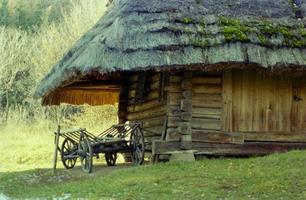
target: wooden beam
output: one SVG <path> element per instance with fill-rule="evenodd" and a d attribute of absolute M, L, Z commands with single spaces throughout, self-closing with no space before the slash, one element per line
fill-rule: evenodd
<path fill-rule="evenodd" d="M 215 77 L 201 76 L 203 77 L 197 76 L 199 77 L 193 77 L 192 81 L 194 85 L 195 83 L 195 85 L 198 84 L 221 84 L 222 82 L 222 78 L 219 76 Z"/>
<path fill-rule="evenodd" d="M 235 133 L 216 132 L 213 132 L 205 130 L 197 129 L 193 129 L 192 132 L 192 141 L 195 142 L 202 142 L 221 143 L 225 143 L 240 144 L 244 143 L 244 139 L 243 134 Z"/>
<path fill-rule="evenodd" d="M 221 130 L 221 122 L 218 120 L 210 119 L 206 119 L 194 118 L 191 120 L 192 128 L 195 129 L 204 129 L 209 130 L 207 129 L 214 130 Z"/>
<path fill-rule="evenodd" d="M 152 154 L 164 154 L 171 151 L 175 151 L 180 150 L 180 141 L 170 141 L 158 140 L 154 140 L 152 144 Z"/>
<path fill-rule="evenodd" d="M 249 142 L 242 144 L 231 144 L 209 143 L 204 143 L 194 142 L 193 145 L 193 149 L 198 150 L 198 154 L 206 154 L 220 156 L 242 156 L 261 155 L 265 155 L 273 153 L 284 152 L 291 150 L 299 150 L 306 149 L 306 143 L 284 143 L 262 142 Z"/>
<path fill-rule="evenodd" d="M 127 118 L 130 121 L 143 119 L 155 117 L 160 116 L 166 116 L 167 109 L 166 106 L 163 105 L 163 106 L 156 107 L 148 110 L 137 112 L 128 113 Z"/>
<path fill-rule="evenodd" d="M 241 133 L 243 134 L 246 141 L 267 141 L 274 142 L 272 141 L 279 142 L 306 142 L 306 133 L 300 132 L 245 132 Z"/>

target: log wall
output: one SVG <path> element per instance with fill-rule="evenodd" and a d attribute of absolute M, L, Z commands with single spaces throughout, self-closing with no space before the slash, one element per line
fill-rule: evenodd
<path fill-rule="evenodd" d="M 133 122 L 142 122 L 147 150 L 151 150 L 152 141 L 156 139 L 160 139 L 163 131 L 163 126 L 165 122 L 167 110 L 166 99 L 161 99 L 160 89 L 161 85 L 161 73 L 157 72 L 149 76 L 150 82 L 150 91 L 141 104 L 134 104 L 134 98 L 136 94 L 136 90 L 138 78 L 137 74 L 130 76 L 127 90 L 127 94 L 126 121 Z"/>
<path fill-rule="evenodd" d="M 192 79 L 192 124 L 193 139 L 196 140 L 196 135 L 200 136 L 206 132 L 212 133 L 221 131 L 221 127 L 222 125 L 221 121 L 222 115 L 222 74 L 208 74 L 210 73 L 203 74 L 199 73 L 195 73 Z"/>

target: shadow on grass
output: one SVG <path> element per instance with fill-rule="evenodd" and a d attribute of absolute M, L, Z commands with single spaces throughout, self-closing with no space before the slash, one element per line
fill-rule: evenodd
<path fill-rule="evenodd" d="M 54 185 L 71 183 L 74 182 L 89 181 L 93 178 L 98 178 L 103 180 L 103 176 L 108 176 L 114 173 L 119 170 L 129 169 L 134 166 L 132 163 L 120 163 L 115 166 L 108 166 L 104 164 L 94 164 L 93 168 L 93 172 L 90 174 L 83 172 L 80 165 L 75 166 L 74 168 L 69 170 L 62 168 L 57 168 L 55 174 L 53 174 L 53 168 L 41 168 L 29 170 L 14 172 L 0 172 L 0 193 L 3 197 L 12 196 L 16 196 L 16 191 L 25 191 L 29 188 L 54 186 Z"/>

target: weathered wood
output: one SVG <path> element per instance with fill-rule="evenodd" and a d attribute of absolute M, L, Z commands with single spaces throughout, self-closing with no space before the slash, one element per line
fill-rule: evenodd
<path fill-rule="evenodd" d="M 222 108 L 222 104 L 221 100 L 219 101 L 206 101 L 205 99 L 201 100 L 194 100 L 193 98 L 192 103 L 192 105 L 195 107 L 210 108 Z"/>
<path fill-rule="evenodd" d="M 223 88 L 222 86 L 223 92 L 222 90 L 223 98 L 223 106 L 222 125 L 222 130 L 231 132 L 233 131 L 232 122 L 232 92 L 233 94 L 232 87 L 232 70 L 225 70 L 223 74 Z"/>
<path fill-rule="evenodd" d="M 153 75 L 149 76 L 149 80 L 152 82 L 158 81 L 160 78 L 160 73 L 153 73 Z M 133 76 L 132 74 L 129 78 L 130 83 L 132 83 L 132 84 L 138 81 L 138 74 L 134 74 Z"/>
<path fill-rule="evenodd" d="M 168 110 L 167 115 L 170 117 L 180 117 L 181 115 L 181 111 L 179 106 L 168 106 Z"/>
<path fill-rule="evenodd" d="M 181 135 L 191 135 L 192 133 L 192 127 L 190 122 L 180 122 L 179 125 L 178 129 Z"/>
<path fill-rule="evenodd" d="M 192 113 L 190 112 L 182 112 L 181 115 L 181 120 L 184 121 L 190 121 L 192 118 Z"/>
<path fill-rule="evenodd" d="M 143 128 L 144 136 L 148 137 L 153 136 L 158 136 L 160 137 L 162 133 L 163 127 L 164 126 L 159 125 L 158 126 Z"/>
<path fill-rule="evenodd" d="M 191 100 L 187 99 L 182 99 L 181 102 L 181 108 L 180 106 L 181 111 L 189 112 L 193 112 L 192 111 L 193 102 Z"/>
<path fill-rule="evenodd" d="M 181 85 L 179 84 L 172 84 L 170 85 L 165 87 L 165 91 L 175 93 L 181 93 L 182 91 Z"/>
<path fill-rule="evenodd" d="M 168 106 L 180 106 L 181 101 L 182 97 L 182 93 L 168 93 L 168 95 L 167 102 Z"/>
<path fill-rule="evenodd" d="M 183 77 L 187 79 L 191 79 L 193 77 L 194 73 L 195 72 L 190 71 L 186 71 L 183 73 Z"/>
<path fill-rule="evenodd" d="M 192 97 L 193 100 L 198 100 L 213 101 L 221 101 L 222 99 L 222 95 L 220 94 L 193 94 Z"/>
<path fill-rule="evenodd" d="M 150 118 L 141 120 L 137 120 L 137 121 L 141 121 L 143 124 L 143 128 L 155 127 L 156 126 L 161 126 L 163 125 L 164 117 L 156 117 L 154 118 Z"/>
<path fill-rule="evenodd" d="M 206 115 L 213 115 L 213 116 L 215 115 L 220 116 L 222 112 L 222 110 L 218 108 L 206 108 L 196 107 L 194 106 L 192 111 L 193 115 L 198 115 L 196 114 L 201 115 L 201 114 Z"/>
<path fill-rule="evenodd" d="M 240 144 L 244 143 L 244 135 L 241 133 L 233 133 L 217 132 L 210 131 L 198 129 L 193 129 L 192 132 L 192 140 L 196 142 L 204 142 L 223 143 L 227 143 Z"/>
<path fill-rule="evenodd" d="M 153 100 L 151 101 L 145 102 L 140 105 L 134 105 L 136 106 L 132 105 L 128 106 L 127 111 L 130 113 L 134 112 L 138 112 L 147 110 L 158 107 L 162 106 L 166 103 L 160 102 L 157 101 L 157 100 Z"/>
<path fill-rule="evenodd" d="M 159 97 L 159 91 L 157 90 L 152 90 L 154 91 L 150 91 L 148 95 L 144 97 L 144 101 L 148 101 L 156 99 L 157 101 Z M 131 91 L 129 91 L 129 99 L 128 103 L 130 104 L 134 104 L 135 91 L 133 90 Z"/>
<path fill-rule="evenodd" d="M 183 98 L 187 99 L 191 99 L 192 97 L 192 91 L 190 90 L 186 91 L 183 91 L 182 94 Z"/>
<path fill-rule="evenodd" d="M 54 139 L 55 143 L 54 155 L 53 166 L 53 174 L 55 175 L 57 164 L 58 153 L 59 145 L 60 130 L 60 126 L 59 125 L 57 131 L 55 135 L 55 141 Z"/>
<path fill-rule="evenodd" d="M 160 140 L 160 136 L 153 136 L 151 137 L 145 137 L 144 139 L 146 144 L 153 144 L 151 143 L 155 140 Z"/>
<path fill-rule="evenodd" d="M 190 135 L 181 135 L 181 143 L 180 148 L 183 150 L 188 150 L 192 149 L 192 136 Z"/>
<path fill-rule="evenodd" d="M 192 89 L 193 93 L 199 94 L 197 93 L 206 94 L 221 94 L 222 92 L 222 86 L 220 85 L 194 85 Z"/>
<path fill-rule="evenodd" d="M 283 143 L 261 142 L 247 142 L 243 144 L 231 144 L 209 143 L 205 143 L 193 142 L 193 149 L 200 151 L 196 154 L 204 154 L 224 156 L 230 156 L 234 155 L 239 156 L 264 155 L 280 152 L 285 152 L 291 150 L 299 150 L 306 149 L 306 143 Z M 163 151 L 165 147 L 170 146 L 170 144 L 162 144 L 163 149 Z M 175 142 L 171 143 L 172 148 L 173 147 L 178 144 L 176 144 L 173 143 Z"/>
<path fill-rule="evenodd" d="M 192 128 L 197 129 L 214 130 L 221 130 L 221 122 L 218 120 L 207 119 L 193 118 L 191 122 L 192 122 Z"/>
<path fill-rule="evenodd" d="M 166 139 L 167 141 L 171 140 L 175 140 L 179 141 L 181 139 L 181 135 L 178 130 L 178 128 L 168 128 L 167 130 Z"/>
<path fill-rule="evenodd" d="M 182 76 L 170 75 L 169 80 L 170 83 L 182 83 L 180 82 L 184 79 L 183 78 Z"/>
<path fill-rule="evenodd" d="M 191 90 L 192 88 L 192 83 L 191 79 L 185 79 L 181 82 L 181 86 L 182 90 L 186 91 L 187 90 Z"/>
<path fill-rule="evenodd" d="M 152 144 L 152 154 L 163 154 L 168 153 L 169 155 L 169 152 L 174 151 L 180 150 L 180 142 L 178 141 L 169 141 L 159 140 L 155 140 Z"/>
<path fill-rule="evenodd" d="M 222 84 L 222 77 L 218 76 L 213 77 L 203 76 L 197 76 L 192 78 L 192 82 L 194 85 L 201 84 Z"/>
<path fill-rule="evenodd" d="M 156 96 L 157 99 L 158 97 L 159 96 L 154 93 L 155 92 L 157 91 L 158 92 L 160 86 L 159 83 L 160 85 L 159 81 L 157 82 L 156 82 L 150 85 L 150 89 L 151 91 L 150 93 L 153 93 L 151 95 L 155 94 L 153 95 Z M 133 99 L 136 95 L 136 89 L 132 88 L 131 87 L 128 93 L 128 97 L 129 99 Z M 143 97 L 145 98 L 145 99 L 150 97 Z M 147 95 L 149 96 L 151 94 Z M 150 98 L 152 98 L 151 96 Z"/>
<path fill-rule="evenodd" d="M 149 118 L 161 116 L 165 116 L 167 112 L 167 107 L 163 105 L 162 106 L 156 107 L 148 110 L 137 112 L 128 113 L 127 115 L 127 119 L 131 121 L 136 120 Z"/>
<path fill-rule="evenodd" d="M 180 122 L 181 122 L 181 121 L 180 117 L 168 117 L 168 127 L 178 127 Z"/>
<path fill-rule="evenodd" d="M 256 141 L 283 142 L 306 142 L 306 132 L 242 132 L 243 136 L 244 134 L 245 141 Z"/>

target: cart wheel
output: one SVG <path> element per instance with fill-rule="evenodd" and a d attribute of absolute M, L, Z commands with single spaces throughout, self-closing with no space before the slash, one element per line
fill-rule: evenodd
<path fill-rule="evenodd" d="M 82 168 L 84 172 L 91 173 L 92 171 L 93 153 L 92 149 L 91 144 L 86 134 L 81 134 L 80 139 L 79 147 L 80 153 L 80 157 Z"/>
<path fill-rule="evenodd" d="M 108 166 L 115 166 L 117 158 L 117 153 L 105 153 L 105 159 L 107 163 Z"/>
<path fill-rule="evenodd" d="M 140 165 L 142 164 L 144 160 L 145 148 L 144 136 L 143 133 L 140 128 L 136 128 L 131 134 L 131 152 L 132 162 L 136 165 Z"/>
<path fill-rule="evenodd" d="M 61 159 L 63 164 L 66 169 L 71 169 L 75 166 L 77 159 L 78 158 L 65 158 L 66 156 L 76 154 L 78 147 L 77 143 L 72 140 L 68 138 L 67 138 L 63 141 L 61 149 Z"/>

